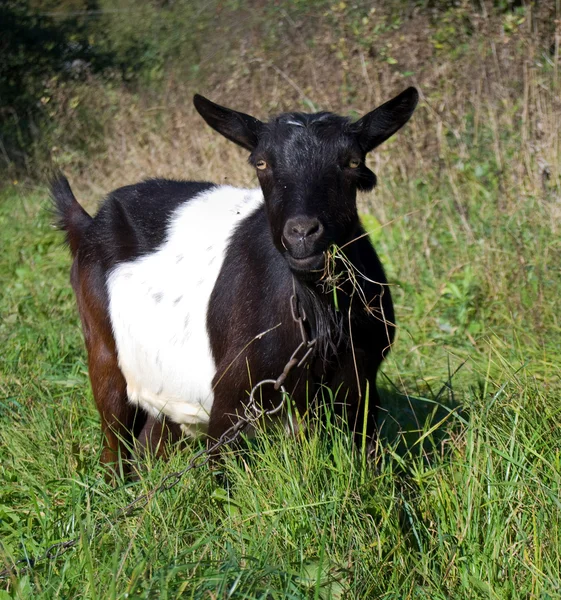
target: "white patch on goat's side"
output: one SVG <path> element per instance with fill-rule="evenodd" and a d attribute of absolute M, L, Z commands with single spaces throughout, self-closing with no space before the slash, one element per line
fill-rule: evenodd
<path fill-rule="evenodd" d="M 213 401 L 212 381 L 216 368 L 212 357 L 206 323 L 208 304 L 223 262 L 227 245 L 236 226 L 263 203 L 262 191 L 222 186 L 199 195 L 179 207 L 171 217 L 167 238 L 163 245 L 153 253 L 119 265 L 108 275 L 109 312 L 118 353 L 119 365 L 126 380 L 129 400 L 157 417 L 164 415 L 180 425 L 187 435 L 206 430 Z"/>

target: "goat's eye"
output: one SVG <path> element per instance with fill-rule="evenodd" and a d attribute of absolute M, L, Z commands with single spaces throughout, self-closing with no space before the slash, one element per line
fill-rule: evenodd
<path fill-rule="evenodd" d="M 256 163 L 256 168 L 260 170 L 264 170 L 266 169 L 268 165 L 267 165 L 266 161 L 262 160 L 258 160 Z"/>
<path fill-rule="evenodd" d="M 359 167 L 361 161 L 359 159 L 353 158 L 354 159 L 350 159 L 348 163 L 348 167 L 352 169 L 355 169 Z"/>

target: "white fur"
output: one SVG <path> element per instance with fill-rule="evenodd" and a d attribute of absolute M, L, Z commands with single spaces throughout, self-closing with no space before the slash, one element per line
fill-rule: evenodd
<path fill-rule="evenodd" d="M 119 365 L 126 379 L 129 400 L 158 417 L 165 415 L 183 426 L 184 432 L 192 434 L 206 430 L 214 397 L 211 383 L 216 369 L 211 353 L 206 323 L 208 304 L 223 262 L 226 248 L 235 227 L 264 201 L 261 191 L 221 186 L 197 196 L 177 209 L 171 219 L 166 241 L 156 252 L 117 266 L 108 276 L 109 310 L 118 352 Z"/>

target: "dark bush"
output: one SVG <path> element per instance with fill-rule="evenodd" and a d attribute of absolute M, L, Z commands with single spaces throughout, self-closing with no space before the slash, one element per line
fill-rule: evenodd
<path fill-rule="evenodd" d="M 113 65 L 113 55 L 106 50 L 99 50 L 90 44 L 85 21 L 80 19 L 80 11 L 70 12 L 68 17 L 57 19 L 54 14 L 34 7 L 29 0 L 4 0 L 0 5 L 0 149 L 4 163 L 22 163 L 26 155 L 25 150 L 37 135 L 44 117 L 44 91 L 51 78 L 80 78 L 89 73 L 101 71 Z M 85 10 L 96 11 L 96 0 L 88 0 Z"/>

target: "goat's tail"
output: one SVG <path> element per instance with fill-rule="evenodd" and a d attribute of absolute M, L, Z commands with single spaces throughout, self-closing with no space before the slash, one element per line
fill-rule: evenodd
<path fill-rule="evenodd" d="M 93 221 L 92 217 L 83 209 L 76 199 L 70 187 L 68 180 L 60 172 L 53 177 L 50 186 L 56 220 L 56 225 L 62 230 L 66 232 L 66 240 L 73 256 L 75 255 L 85 232 Z"/>

